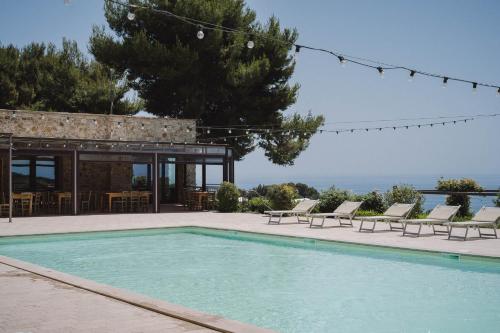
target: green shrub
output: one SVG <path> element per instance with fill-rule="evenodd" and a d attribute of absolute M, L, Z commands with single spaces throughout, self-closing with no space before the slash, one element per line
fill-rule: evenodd
<path fill-rule="evenodd" d="M 234 212 L 238 210 L 238 201 L 240 194 L 237 188 L 234 184 L 227 182 L 223 182 L 217 191 L 218 211 L 223 212 Z"/>
<path fill-rule="evenodd" d="M 410 217 L 415 217 L 422 213 L 423 211 L 422 207 L 425 199 L 421 193 L 416 190 L 413 186 L 409 185 L 402 184 L 402 185 L 393 186 L 392 190 L 387 191 L 384 195 L 385 202 L 387 207 L 388 207 L 395 203 L 408 203 L 406 204 L 416 203 L 410 214 Z"/>
<path fill-rule="evenodd" d="M 312 199 L 314 200 L 318 199 L 320 194 L 319 193 L 314 187 L 311 187 L 306 184 L 302 183 L 288 183 L 288 185 L 295 187 L 299 196 L 299 197 L 304 198 Z"/>
<path fill-rule="evenodd" d="M 270 202 L 273 209 L 278 210 L 287 210 L 291 209 L 295 206 L 294 201 L 297 197 L 297 193 L 295 188 L 289 185 L 285 184 L 279 185 L 272 185 L 267 188 L 267 197 Z"/>
<path fill-rule="evenodd" d="M 496 207 L 500 207 L 500 188 L 497 195 L 497 198 L 493 200 L 493 204 L 494 203 Z"/>
<path fill-rule="evenodd" d="M 318 210 L 321 212 L 332 212 L 341 204 L 346 200 L 354 200 L 355 198 L 352 192 L 344 190 L 336 189 L 333 185 L 330 189 L 322 192 L 319 199 Z"/>
<path fill-rule="evenodd" d="M 379 213 L 381 213 L 387 209 L 384 199 L 384 197 L 380 192 L 374 191 L 373 191 L 363 195 L 357 195 L 355 199 L 357 200 L 355 201 L 363 201 L 363 203 L 360 208 L 362 210 L 369 211 L 373 211 Z"/>
<path fill-rule="evenodd" d="M 254 197 L 248 201 L 248 208 L 250 211 L 262 213 L 267 210 L 271 210 L 271 202 L 268 200 L 262 197 Z"/>
<path fill-rule="evenodd" d="M 436 188 L 437 190 L 446 191 L 456 192 L 479 191 L 483 190 L 481 186 L 471 179 L 464 178 L 462 179 L 439 179 Z M 470 199 L 468 195 L 464 194 L 454 193 L 447 196 L 446 201 L 447 205 L 461 205 L 461 206 L 457 215 L 460 216 L 465 216 L 470 215 Z"/>
<path fill-rule="evenodd" d="M 356 212 L 356 216 L 375 216 L 380 215 L 380 212 L 375 211 L 371 210 L 359 210 Z"/>

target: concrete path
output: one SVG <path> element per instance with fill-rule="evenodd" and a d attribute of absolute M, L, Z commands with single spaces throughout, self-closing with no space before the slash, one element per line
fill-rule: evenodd
<path fill-rule="evenodd" d="M 105 332 L 189 332 L 193 333 L 216 332 L 205 328 L 144 309 L 59 282 L 34 274 L 5 265 L 0 264 L 0 332 L 25 333 Z"/>
<path fill-rule="evenodd" d="M 266 217 L 258 214 L 199 212 L 179 212 L 175 213 L 147 214 L 91 215 L 20 218 L 16 218 L 13 223 L 8 223 L 6 219 L 0 219 L 0 236 L 95 231 L 190 226 L 227 229 L 281 235 L 312 238 L 401 248 L 496 257 L 500 257 L 500 239 L 473 239 L 468 241 L 454 240 L 448 240 L 446 235 L 432 236 L 430 227 L 424 226 L 422 231 L 424 235 L 418 238 L 412 237 L 403 237 L 401 232 L 390 232 L 387 225 L 383 223 L 378 224 L 376 233 L 361 233 L 357 231 L 360 222 L 354 221 L 355 228 L 339 228 L 334 220 L 328 219 L 324 228 L 311 228 L 306 224 L 297 224 L 295 218 L 285 218 L 282 225 L 268 225 Z M 472 231 L 472 236 L 477 235 L 477 231 Z"/>

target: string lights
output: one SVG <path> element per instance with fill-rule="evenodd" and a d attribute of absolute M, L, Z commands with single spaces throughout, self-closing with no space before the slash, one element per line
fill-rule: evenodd
<path fill-rule="evenodd" d="M 408 72 L 411 80 L 418 74 L 418 75 L 441 79 L 443 80 L 443 86 L 447 85 L 448 81 L 452 81 L 471 84 L 474 92 L 479 86 L 494 89 L 500 94 L 500 85 L 479 82 L 466 79 L 433 73 L 406 66 L 397 65 L 373 60 L 366 58 L 349 55 L 343 52 L 320 48 L 302 44 L 293 43 L 261 33 L 240 30 L 221 25 L 215 24 L 185 16 L 178 15 L 166 10 L 162 10 L 150 7 L 133 4 L 129 4 L 114 0 L 107 0 L 112 3 L 128 8 L 127 18 L 132 20 L 136 18 L 134 11 L 138 9 L 147 10 L 173 18 L 190 25 L 198 27 L 196 37 L 201 40 L 205 37 L 205 30 L 212 30 L 221 31 L 227 33 L 245 35 L 248 39 L 247 46 L 250 50 L 255 47 L 254 37 L 275 41 L 295 48 L 295 58 L 302 49 L 331 55 L 337 58 L 342 65 L 350 63 L 369 68 L 376 69 L 382 78 L 385 72 L 391 70 L 400 70 Z"/>

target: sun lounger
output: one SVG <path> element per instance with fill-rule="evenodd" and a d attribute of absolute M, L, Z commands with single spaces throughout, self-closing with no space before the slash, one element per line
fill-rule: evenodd
<path fill-rule="evenodd" d="M 266 211 L 263 213 L 269 215 L 269 219 L 268 224 L 276 223 L 274 224 L 280 224 L 281 218 L 285 215 L 296 216 L 298 223 L 305 222 L 309 223 L 308 215 L 312 210 L 319 202 L 316 200 L 310 200 L 306 199 L 301 201 L 291 210 L 276 210 Z"/>
<path fill-rule="evenodd" d="M 375 228 L 377 222 L 384 222 L 389 223 L 390 229 L 391 231 L 396 230 L 403 230 L 403 227 L 393 226 L 392 223 L 399 223 L 399 220 L 407 218 L 407 217 L 413 208 L 415 204 L 407 204 L 395 203 L 384 212 L 383 215 L 377 216 L 364 216 L 360 218 L 361 222 L 360 227 L 358 231 L 367 231 L 374 232 Z M 364 222 L 373 222 L 372 228 L 363 228 Z"/>
<path fill-rule="evenodd" d="M 323 227 L 326 217 L 333 217 L 338 219 L 340 226 L 346 225 L 352 227 L 352 221 L 357 211 L 361 207 L 362 202 L 345 201 L 332 212 L 328 213 L 310 214 L 309 217 L 311 218 L 310 227 Z M 314 224 L 314 219 L 321 219 L 321 224 Z M 349 219 L 349 223 L 343 223 L 342 218 Z"/>
<path fill-rule="evenodd" d="M 474 216 L 471 221 L 461 222 L 450 222 L 446 224 L 449 226 L 448 239 L 455 238 L 463 239 L 464 241 L 467 240 L 469 229 L 473 228 L 479 230 L 479 238 L 498 238 L 496 230 L 497 225 L 500 221 L 500 207 L 482 207 Z M 465 228 L 465 232 L 464 236 L 452 235 L 453 228 Z M 481 228 L 493 229 L 493 233 L 485 233 L 481 231 Z"/>
<path fill-rule="evenodd" d="M 447 223 L 453 220 L 453 219 L 459 210 L 460 206 L 437 205 L 429 214 L 426 218 L 420 219 L 406 219 L 398 221 L 403 224 L 403 236 L 409 235 L 420 236 L 422 225 L 426 224 L 432 226 L 434 235 L 441 233 L 448 234 L 449 230 Z M 418 225 L 418 232 L 412 232 L 408 231 L 408 225 Z M 434 228 L 437 226 L 445 226 L 447 230 L 441 230 Z"/>

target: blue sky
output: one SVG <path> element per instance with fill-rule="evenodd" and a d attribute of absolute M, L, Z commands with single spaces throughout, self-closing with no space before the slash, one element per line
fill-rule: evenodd
<path fill-rule="evenodd" d="M 257 11 L 260 20 L 265 22 L 270 15 L 276 15 L 284 26 L 297 28 L 299 32 L 298 43 L 338 50 L 348 54 L 404 65 L 427 71 L 500 85 L 500 1 L 456 1 L 452 0 L 430 1 L 327 1 L 247 0 L 248 6 Z M 400 177 L 404 175 L 457 176 L 496 175 L 499 180 L 500 160 L 500 117 L 453 126 L 339 135 L 331 134 L 316 135 L 312 140 L 309 149 L 300 156 L 293 167 L 272 166 L 258 149 L 236 165 L 237 180 L 242 183 L 328 179 L 373 175 Z M 300 52 L 293 81 L 301 84 L 298 102 L 288 112 L 323 114 L 328 123 L 365 120 L 479 114 L 500 112 L 500 99 L 494 90 L 481 88 L 473 94 L 471 86 L 452 82 L 443 90 L 440 80 L 418 77 L 409 84 L 406 73 L 388 72 L 382 80 L 376 72 L 351 65 L 342 68 L 334 57 L 305 51 Z M 0 41 L 4 44 L 12 43 L 21 46 L 33 41 L 54 42 L 59 45 L 63 37 L 75 39 L 84 50 L 93 24 L 105 24 L 102 0 L 72 0 L 71 5 L 65 6 L 62 0 L 2 0 L 0 15 Z M 330 124 L 328 128 L 349 126 Z"/>

